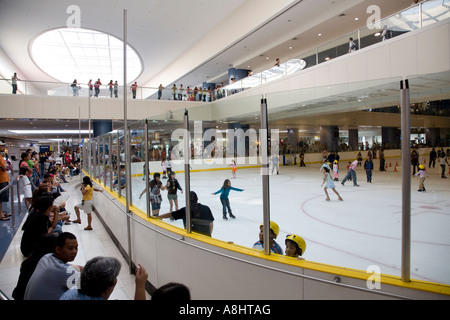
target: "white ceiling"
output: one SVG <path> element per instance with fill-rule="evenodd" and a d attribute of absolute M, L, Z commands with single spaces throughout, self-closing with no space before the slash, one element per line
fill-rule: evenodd
<path fill-rule="evenodd" d="M 366 9 L 371 5 L 379 5 L 383 18 L 411 5 L 412 0 L 228 0 L 224 1 L 184 0 L 76 0 L 41 0 L 37 1 L 21 0 L 0 0 L 0 48 L 16 67 L 21 79 L 48 81 L 55 81 L 37 67 L 29 53 L 30 46 L 34 38 L 45 31 L 66 26 L 72 13 L 66 13 L 70 5 L 77 5 L 80 9 L 81 27 L 101 31 L 123 40 L 124 9 L 127 9 L 127 41 L 140 55 L 145 69 L 136 80 L 142 86 L 157 86 L 161 83 L 165 86 L 182 83 L 185 87 L 198 85 L 205 81 L 214 83 L 227 82 L 229 67 L 251 69 L 256 72 L 272 66 L 276 56 L 284 61 L 364 26 L 370 15 Z"/>

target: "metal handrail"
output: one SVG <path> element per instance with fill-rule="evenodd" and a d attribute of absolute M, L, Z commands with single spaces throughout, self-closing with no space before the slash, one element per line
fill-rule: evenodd
<path fill-rule="evenodd" d="M 1 194 L 7 191 L 5 190 L 11 189 L 10 192 L 10 197 L 11 217 L 12 227 L 14 228 L 16 227 L 14 202 L 14 184 L 9 182 L 8 181 L 8 185 L 4 187 L 4 188 L 0 190 L 0 194 Z M 21 215 L 21 203 L 20 184 L 19 179 L 20 181 L 20 177 L 19 175 L 16 179 L 17 189 L 17 198 L 18 214 Z"/>
<path fill-rule="evenodd" d="M 1 289 L 0 292 L 0 300 L 10 300 L 8 296 L 6 294 L 5 295 Z"/>

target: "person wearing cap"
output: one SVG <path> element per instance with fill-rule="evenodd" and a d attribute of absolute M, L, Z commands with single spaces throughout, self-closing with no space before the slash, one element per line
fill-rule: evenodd
<path fill-rule="evenodd" d="M 270 222 L 270 228 L 269 241 L 270 245 L 269 245 L 271 254 L 272 253 L 281 254 L 282 256 L 282 250 L 278 243 L 275 240 L 279 233 L 279 227 L 275 222 L 271 221 Z M 261 224 L 260 227 L 259 238 L 260 240 L 253 245 L 253 249 L 262 250 L 264 250 L 264 237 L 263 224 Z"/>
<path fill-rule="evenodd" d="M 8 172 L 8 166 L 4 158 L 6 145 L 3 141 L 0 141 L 0 190 L 1 190 L 5 188 L 9 185 L 9 180 L 10 180 Z M 7 213 L 3 211 L 2 207 L 2 203 L 5 202 L 9 202 L 9 188 L 7 188 L 4 192 L 0 194 L 0 221 L 6 221 L 10 219 L 7 217 Z"/>
<path fill-rule="evenodd" d="M 293 234 L 287 236 L 285 242 L 286 248 L 285 253 L 287 256 L 294 257 L 300 260 L 304 260 L 305 259 L 301 257 L 304 253 L 306 249 L 306 243 L 304 239 L 297 235 Z"/>
<path fill-rule="evenodd" d="M 213 229 L 213 224 L 214 218 L 212 213 L 209 207 L 205 205 L 198 203 L 198 199 L 197 195 L 194 191 L 190 191 L 191 221 L 191 230 L 204 235 L 211 236 Z M 159 219 L 172 218 L 176 220 L 181 219 L 183 220 L 184 227 L 186 227 L 186 206 L 180 209 L 172 212 L 166 213 L 157 217 Z"/>

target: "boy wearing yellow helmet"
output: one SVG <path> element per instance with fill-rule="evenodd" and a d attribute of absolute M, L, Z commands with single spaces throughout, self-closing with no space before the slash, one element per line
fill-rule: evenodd
<path fill-rule="evenodd" d="M 279 232 L 279 228 L 277 224 L 275 222 L 271 221 L 270 222 L 270 232 L 269 236 L 270 250 L 271 253 L 281 254 L 282 256 L 282 250 L 278 243 L 275 240 Z M 253 249 L 262 250 L 264 250 L 264 245 L 263 224 L 260 225 L 260 229 L 259 238 L 260 240 L 253 245 Z"/>
<path fill-rule="evenodd" d="M 424 183 L 425 179 L 428 175 L 427 173 L 424 165 L 419 165 L 419 171 L 414 175 L 419 176 L 420 176 L 419 183 L 419 187 L 418 191 L 421 192 L 426 191 L 425 186 L 424 188 Z"/>
<path fill-rule="evenodd" d="M 285 242 L 286 248 L 285 253 L 287 256 L 294 257 L 300 260 L 301 260 L 305 259 L 301 257 L 304 253 L 306 249 L 306 243 L 303 238 L 297 235 L 293 234 L 287 236 Z"/>

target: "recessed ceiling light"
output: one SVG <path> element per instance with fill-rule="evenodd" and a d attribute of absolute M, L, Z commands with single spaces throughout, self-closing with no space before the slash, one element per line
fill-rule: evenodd
<path fill-rule="evenodd" d="M 323 35 L 321 34 L 320 32 L 318 35 L 319 37 Z"/>
<path fill-rule="evenodd" d="M 357 17 L 353 20 L 358 21 L 360 19 Z"/>

